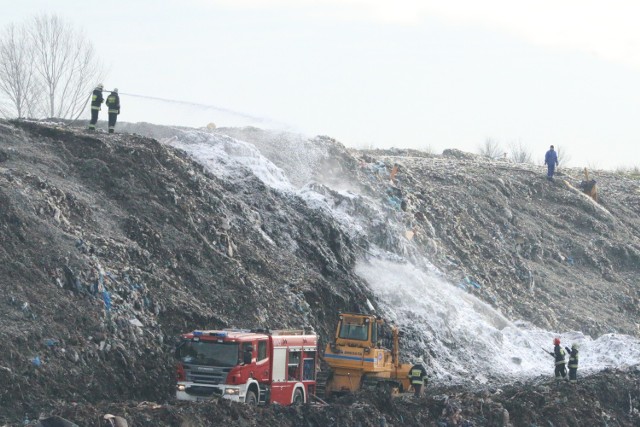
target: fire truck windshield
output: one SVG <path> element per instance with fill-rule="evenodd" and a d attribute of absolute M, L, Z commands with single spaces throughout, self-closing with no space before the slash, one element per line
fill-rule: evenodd
<path fill-rule="evenodd" d="M 231 367 L 237 365 L 239 361 L 239 352 L 237 343 L 224 343 L 201 341 L 194 341 L 186 340 L 176 349 L 176 356 L 182 363 L 222 367 Z"/>

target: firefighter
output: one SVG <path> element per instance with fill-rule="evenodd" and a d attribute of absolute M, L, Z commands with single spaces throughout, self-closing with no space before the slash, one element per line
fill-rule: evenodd
<path fill-rule="evenodd" d="M 578 361 L 579 357 L 578 352 L 579 354 L 579 347 L 577 343 L 573 343 L 570 350 L 568 347 L 564 347 L 569 354 L 569 359 L 568 363 L 569 371 L 569 379 L 570 383 L 575 384 L 577 383 L 577 377 Z"/>
<path fill-rule="evenodd" d="M 549 150 L 545 153 L 545 162 L 544 164 L 548 166 L 547 178 L 549 181 L 553 181 L 553 177 L 556 166 L 559 164 L 558 159 L 557 153 L 554 149 L 554 145 L 551 145 Z"/>
<path fill-rule="evenodd" d="M 106 103 L 105 103 L 108 108 L 108 133 L 115 133 L 115 126 L 117 119 L 117 117 L 120 112 L 120 101 L 117 88 L 114 88 L 107 98 Z"/>
<path fill-rule="evenodd" d="M 93 91 L 91 99 L 91 118 L 90 123 L 88 127 L 89 131 L 95 131 L 96 127 L 95 126 L 97 122 L 100 109 L 101 109 L 101 105 L 104 101 L 102 93 L 103 88 L 103 84 L 98 84 Z"/>
<path fill-rule="evenodd" d="M 555 377 L 556 381 L 560 381 L 561 378 L 566 379 L 566 373 L 565 351 L 560 345 L 560 338 L 556 337 L 553 341 L 554 347 L 554 351 L 548 353 L 555 358 Z"/>
<path fill-rule="evenodd" d="M 426 370 L 424 366 L 422 357 L 418 357 L 409 372 L 409 377 L 412 385 L 414 389 L 414 397 L 420 397 L 422 394 L 423 385 L 424 385 L 427 374 Z"/>

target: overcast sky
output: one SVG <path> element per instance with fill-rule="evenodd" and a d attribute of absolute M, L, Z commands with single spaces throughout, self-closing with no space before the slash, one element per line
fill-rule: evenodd
<path fill-rule="evenodd" d="M 106 88 L 118 87 L 123 96 L 120 120 L 196 126 L 214 122 L 219 126 L 252 125 L 333 136 L 347 146 L 429 148 L 437 152 L 449 147 L 475 152 L 485 139 L 492 138 L 506 147 L 517 141 L 527 145 L 540 164 L 550 143 L 565 150 L 574 166 L 606 168 L 640 166 L 640 24 L 640 2 L 628 0 L 544 0 L 530 1 L 508 0 L 427 1 L 395 0 L 143 0 L 87 2 L 63 0 L 17 0 L 0 15 L 0 26 L 22 22 L 40 13 L 54 13 L 85 32 L 107 67 Z M 156 97 L 212 106 L 220 109 L 152 100 L 131 95 Z"/>

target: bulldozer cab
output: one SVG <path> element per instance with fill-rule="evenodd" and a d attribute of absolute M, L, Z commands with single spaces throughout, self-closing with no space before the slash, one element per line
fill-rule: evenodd
<path fill-rule="evenodd" d="M 391 349 L 393 345 L 393 329 L 383 320 L 371 315 L 344 313 L 340 315 L 335 336 L 335 344 L 339 346 L 344 346 L 378 348 L 384 348 Z"/>
<path fill-rule="evenodd" d="M 387 386 L 408 389 L 409 384 L 407 375 L 411 365 L 403 365 L 399 363 L 398 329 L 389 325 L 382 319 L 374 315 L 355 313 L 341 313 L 338 318 L 334 340 L 326 346 L 324 359 L 329 368 L 326 385 L 318 387 L 329 396 L 333 393 L 353 392 L 364 386 Z"/>
<path fill-rule="evenodd" d="M 369 347 L 376 342 L 377 328 L 372 327 L 372 319 L 375 324 L 375 317 L 357 314 L 347 314 L 340 315 L 337 327 L 336 336 L 336 345 L 345 345 Z"/>

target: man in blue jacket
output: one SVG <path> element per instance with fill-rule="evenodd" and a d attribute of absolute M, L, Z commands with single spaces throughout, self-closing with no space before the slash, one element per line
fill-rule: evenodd
<path fill-rule="evenodd" d="M 548 168 L 547 179 L 552 182 L 555 168 L 558 164 L 558 160 L 557 153 L 554 149 L 554 145 L 551 145 L 549 150 L 545 153 L 545 164 Z"/>

